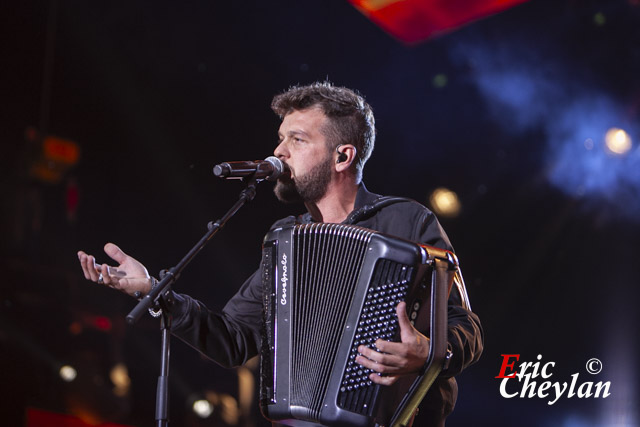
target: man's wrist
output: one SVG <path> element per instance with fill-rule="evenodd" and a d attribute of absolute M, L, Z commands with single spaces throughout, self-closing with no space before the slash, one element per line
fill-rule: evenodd
<path fill-rule="evenodd" d="M 162 309 L 156 304 L 157 305 L 148 309 L 150 315 L 155 318 L 160 317 L 162 314 Z M 154 290 L 158 286 L 159 282 L 155 277 L 151 276 L 150 278 L 151 282 L 150 292 Z"/>

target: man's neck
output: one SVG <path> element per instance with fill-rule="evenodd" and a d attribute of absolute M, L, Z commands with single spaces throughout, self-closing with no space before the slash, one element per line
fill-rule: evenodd
<path fill-rule="evenodd" d="M 315 221 L 319 222 L 334 223 L 342 223 L 354 209 L 356 196 L 359 186 L 353 181 L 346 181 L 339 183 L 331 183 L 324 197 L 315 203 L 309 202 L 304 204 Z"/>

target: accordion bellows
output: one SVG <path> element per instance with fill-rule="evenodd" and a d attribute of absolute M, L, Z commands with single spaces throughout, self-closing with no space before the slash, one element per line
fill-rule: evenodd
<path fill-rule="evenodd" d="M 427 247 L 356 226 L 319 223 L 284 227 L 270 231 L 265 238 L 263 247 L 262 274 L 265 313 L 262 349 L 261 382 L 261 409 L 266 417 L 279 423 L 300 426 L 324 425 L 331 426 L 376 426 L 389 425 L 397 409 L 406 398 L 415 378 L 407 377 L 390 387 L 373 384 L 369 378 L 371 371 L 354 362 L 361 344 L 374 348 L 377 338 L 393 341 L 399 341 L 399 329 L 395 307 L 401 301 L 406 301 L 410 319 L 422 331 L 428 330 L 432 321 L 431 277 L 428 273 L 433 270 Z"/>

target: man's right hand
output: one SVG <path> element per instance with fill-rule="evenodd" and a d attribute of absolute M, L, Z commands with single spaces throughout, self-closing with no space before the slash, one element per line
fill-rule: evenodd
<path fill-rule="evenodd" d="M 120 265 L 116 267 L 111 267 L 104 263 L 100 266 L 96 264 L 95 257 L 82 251 L 78 251 L 78 256 L 85 278 L 94 282 L 102 284 L 122 291 L 131 296 L 138 297 L 144 296 L 151 291 L 151 279 L 146 268 L 140 262 L 124 253 L 119 247 L 112 243 L 107 243 L 104 248 L 105 253 Z M 113 274 L 115 269 L 124 274 Z M 110 267 L 112 274 L 109 274 Z"/>

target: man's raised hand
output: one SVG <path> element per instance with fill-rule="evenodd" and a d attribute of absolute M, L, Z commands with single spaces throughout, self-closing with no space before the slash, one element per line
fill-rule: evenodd
<path fill-rule="evenodd" d="M 107 243 L 104 248 L 105 253 L 119 265 L 116 268 L 103 263 L 102 265 L 96 264 L 95 257 L 82 251 L 78 251 L 78 256 L 85 278 L 97 283 L 103 284 L 126 293 L 129 295 L 139 297 L 146 295 L 151 290 L 151 280 L 147 270 L 140 262 L 124 253 L 119 247 L 112 243 Z"/>

